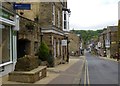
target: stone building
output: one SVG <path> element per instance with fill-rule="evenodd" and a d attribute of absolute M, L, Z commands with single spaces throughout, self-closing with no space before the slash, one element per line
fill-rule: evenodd
<path fill-rule="evenodd" d="M 115 53 L 119 51 L 118 50 L 117 38 L 118 26 L 109 26 L 108 29 L 109 29 L 108 32 L 110 35 L 110 56 L 115 56 Z"/>
<path fill-rule="evenodd" d="M 17 56 L 18 60 L 15 68 L 16 72 L 18 70 L 30 70 L 35 68 L 38 67 L 39 63 L 38 62 L 38 56 L 36 56 L 36 55 L 38 51 L 38 49 L 40 45 L 40 39 L 41 31 L 40 26 L 38 22 L 38 18 L 37 16 L 39 11 L 39 7 L 38 3 L 29 3 L 31 6 L 32 7 L 28 10 L 21 10 L 17 9 L 17 12 L 20 16 L 20 29 L 17 35 L 18 35 L 17 42 Z M 27 67 L 25 68 L 26 67 L 21 65 L 27 65 Z M 27 61 L 26 59 L 31 59 Z M 22 57 L 27 57 L 25 58 Z M 25 4 L 24 2 L 23 4 Z M 26 61 L 28 62 L 25 62 Z"/>
<path fill-rule="evenodd" d="M 68 51 L 67 44 L 68 46 L 67 37 L 64 31 L 68 31 L 69 29 L 69 21 L 68 23 L 69 13 L 70 12 L 67 8 L 67 2 L 41 2 L 40 5 L 39 16 L 40 22 L 39 22 L 42 29 L 41 31 L 43 34 L 43 41 L 45 41 L 49 47 L 50 49 L 51 54 L 54 59 L 54 65 L 60 64 L 60 63 L 68 61 Z"/>
<path fill-rule="evenodd" d="M 117 40 L 118 48 L 118 52 L 120 55 L 120 19 L 118 22 L 118 28 L 117 37 L 118 39 Z"/>
<path fill-rule="evenodd" d="M 18 16 L 13 8 L 13 4 L 12 3 L 4 2 L 2 3 L 0 3 L 0 77 L 8 74 L 9 72 L 14 71 L 15 65 L 17 61 L 17 31 L 19 31 L 19 16 Z"/>
<path fill-rule="evenodd" d="M 117 41 L 117 33 L 118 27 L 116 26 L 108 26 L 99 37 L 99 41 L 101 44 L 100 51 L 99 51 L 101 56 L 105 56 L 106 53 L 107 58 L 108 57 L 111 57 L 112 55 L 112 58 L 115 54 L 116 51 L 117 53 L 117 46 L 118 48 Z M 104 53 L 105 50 L 105 54 Z"/>
<path fill-rule="evenodd" d="M 82 48 L 80 40 L 80 37 L 76 35 L 78 34 L 76 34 L 71 32 L 70 34 L 69 32 L 68 38 L 70 42 L 69 45 L 69 51 L 70 55 L 72 55 L 79 56 L 80 54 L 80 46 Z"/>
<path fill-rule="evenodd" d="M 99 50 L 98 53 L 100 56 L 105 56 L 104 51 L 106 50 L 105 43 L 105 37 L 106 29 L 104 29 L 103 33 L 100 34 L 98 40 L 99 38 L 99 43 L 101 44 L 98 50 Z"/>
<path fill-rule="evenodd" d="M 67 2 L 63 2 L 59 1 L 61 2 L 44 2 L 30 3 L 32 6 L 31 10 L 25 10 L 23 11 L 19 10 L 18 13 L 23 15 L 20 15 L 24 17 L 25 17 L 33 21 L 39 22 L 38 23 L 41 29 L 42 34 L 40 35 L 41 37 L 41 41 L 44 41 L 48 46 L 50 50 L 50 52 L 52 56 L 54 59 L 54 65 L 60 64 L 60 63 L 68 61 L 68 38 L 66 34 L 67 33 L 69 32 L 69 15 L 70 11 L 71 10 L 67 9 Z"/>

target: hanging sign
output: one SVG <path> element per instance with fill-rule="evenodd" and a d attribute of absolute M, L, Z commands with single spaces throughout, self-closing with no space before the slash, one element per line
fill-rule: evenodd
<path fill-rule="evenodd" d="M 62 40 L 62 46 L 67 46 L 67 40 Z"/>

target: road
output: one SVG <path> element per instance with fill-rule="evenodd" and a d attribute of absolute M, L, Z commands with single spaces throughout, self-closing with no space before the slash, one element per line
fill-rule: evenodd
<path fill-rule="evenodd" d="M 85 55 L 86 57 L 86 61 L 84 69 L 81 80 L 81 85 L 87 86 L 87 85 L 89 86 L 93 84 L 110 84 L 108 85 L 113 84 L 118 85 L 118 62 L 107 60 L 99 58 L 98 56 L 92 55 L 90 53 L 86 53 Z"/>

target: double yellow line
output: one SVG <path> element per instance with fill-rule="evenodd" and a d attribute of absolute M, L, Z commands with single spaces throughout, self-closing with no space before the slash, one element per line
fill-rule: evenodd
<path fill-rule="evenodd" d="M 85 64 L 85 68 L 84 81 L 84 86 L 86 86 L 87 83 L 88 85 L 89 86 L 90 86 L 89 73 L 88 68 L 88 64 L 87 59 Z"/>

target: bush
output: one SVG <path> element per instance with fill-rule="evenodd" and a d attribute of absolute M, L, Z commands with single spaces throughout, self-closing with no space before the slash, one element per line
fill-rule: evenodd
<path fill-rule="evenodd" d="M 47 45 L 43 42 L 42 42 L 40 46 L 38 51 L 38 55 L 39 59 L 41 59 L 43 61 L 47 61 L 47 60 L 49 57 L 49 49 Z"/>
<path fill-rule="evenodd" d="M 47 46 L 45 42 L 42 42 L 39 48 L 38 53 L 39 54 L 37 54 L 40 60 L 43 61 L 47 61 L 48 65 L 46 66 L 53 67 L 54 65 L 54 59 L 50 53 L 49 47 Z"/>
<path fill-rule="evenodd" d="M 47 57 L 48 67 L 54 67 L 54 58 L 50 55 L 48 59 Z"/>

